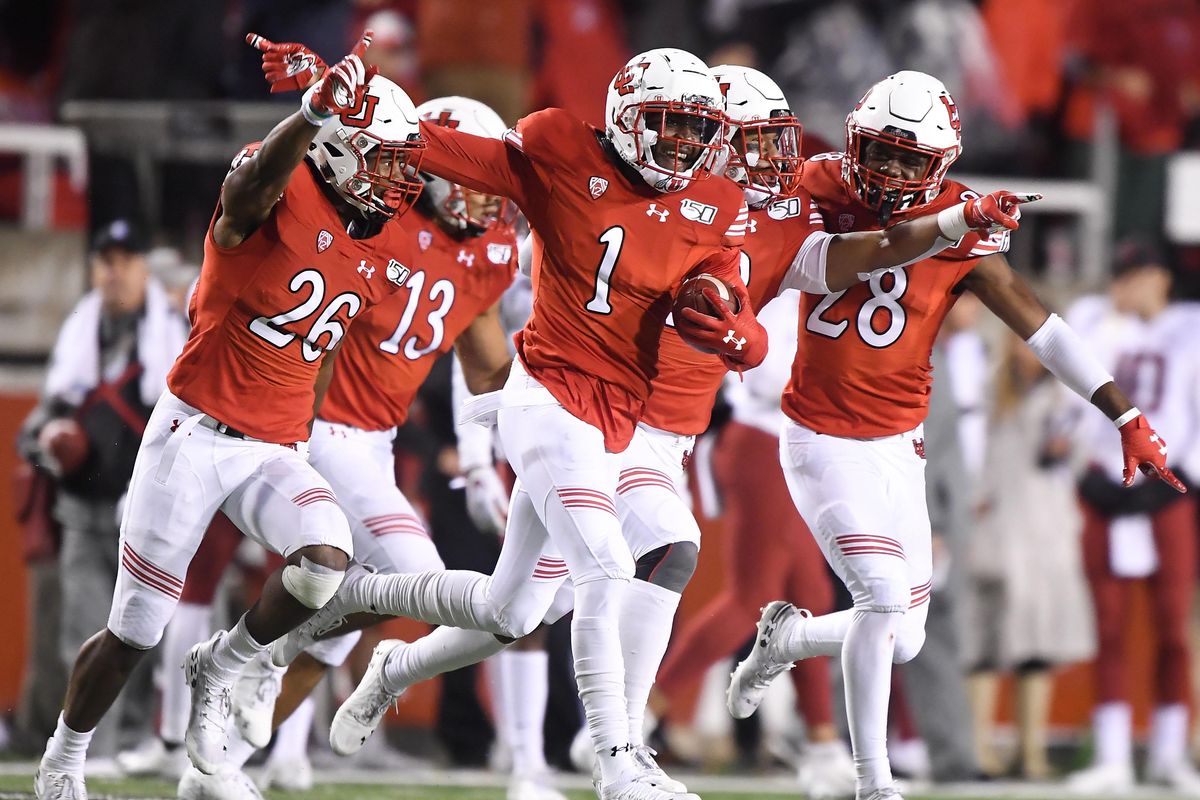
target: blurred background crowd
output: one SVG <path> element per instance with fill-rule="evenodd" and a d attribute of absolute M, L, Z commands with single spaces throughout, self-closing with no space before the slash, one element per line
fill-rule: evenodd
<path fill-rule="evenodd" d="M 964 150 L 951 176 L 977 189 L 1010 188 L 1044 192 L 1015 237 L 1011 259 L 1094 345 L 1137 404 L 1155 417 L 1183 472 L 1200 480 L 1200 318 L 1190 302 L 1200 291 L 1200 4 L 1192 0 L 250 0 L 196 3 L 179 0 L 0 1 L 0 439 L 0 544 L 6 553 L 0 591 L 6 610 L 0 659 L 0 747 L 35 756 L 56 721 L 68 665 L 86 635 L 104 625 L 116 566 L 116 508 L 138 439 L 100 436 L 49 466 L 32 456 L 60 418 L 86 419 L 88 432 L 116 423 L 88 410 L 139 415 L 152 404 L 136 376 L 122 371 L 130 351 L 159 351 L 198 268 L 206 228 L 230 158 L 292 109 L 295 96 L 271 96 L 244 33 L 306 43 L 332 64 L 367 26 L 376 32 L 367 59 L 419 101 L 453 93 L 480 99 L 511 123 L 538 107 L 561 106 L 601 126 L 605 87 L 629 55 L 650 47 L 681 46 L 714 64 L 740 63 L 766 71 L 784 88 L 805 129 L 806 153 L 842 149 L 845 116 L 869 85 L 897 69 L 923 70 L 943 79 L 961 110 Z M 1116 434 L 1064 395 L 1029 353 L 965 295 L 955 307 L 935 354 L 935 397 L 927 441 L 936 560 L 928 643 L 919 658 L 897 670 L 891 741 L 896 773 L 940 781 L 1015 775 L 1040 780 L 1088 767 L 1132 764 L 1136 754 L 1192 747 L 1193 648 L 1199 637 L 1195 503 L 1147 484 L 1121 495 L 1118 476 L 1091 465 L 1115 462 Z M 729 663 L 707 655 L 695 628 L 735 620 L 749 633 L 761 599 L 734 567 L 742 535 L 775 536 L 771 521 L 795 515 L 790 506 L 757 510 L 759 530 L 746 533 L 739 483 L 779 471 L 773 459 L 722 470 L 721 443 L 745 422 L 721 404 L 693 470 L 693 496 L 705 536 L 699 572 L 685 595 L 675 638 L 654 701 L 661 759 L 712 770 L 803 768 L 803 742 L 841 735 L 840 692 L 779 686 L 763 713 L 735 727 L 719 697 Z M 420 506 L 449 568 L 488 569 L 499 549 L 495 536 L 475 529 L 464 506 L 449 399 L 449 368 L 432 375 L 397 443 L 396 480 Z M 388 766 L 416 757 L 483 766 L 497 751 L 486 665 L 454 673 L 411 692 L 363 762 Z M 99 297 L 102 381 L 82 397 L 58 386 L 44 367 L 71 309 L 89 288 Z M 551 697 L 545 736 L 551 762 L 569 769 L 567 746 L 580 723 L 564 626 L 550 632 Z M 91 755 L 113 757 L 148 737 L 155 719 L 155 682 L 177 678 L 170 666 L 146 672 L 113 732 Z M 263 554 L 246 542 L 219 592 L 218 614 L 235 615 L 262 577 Z M 819 583 L 828 596 L 836 585 L 812 546 L 796 576 L 798 597 Z M 356 678 L 379 635 L 417 636 L 423 626 L 401 620 L 365 638 L 348 669 Z M 327 698 L 346 693 L 351 675 L 329 681 Z"/>

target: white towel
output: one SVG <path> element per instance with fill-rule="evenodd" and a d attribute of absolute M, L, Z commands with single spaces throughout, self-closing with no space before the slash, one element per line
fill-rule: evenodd
<path fill-rule="evenodd" d="M 1126 515 L 1113 518 L 1109 525 L 1110 565 L 1115 576 L 1132 579 L 1147 577 L 1157 570 L 1159 562 L 1150 516 L 1146 515 Z"/>
<path fill-rule="evenodd" d="M 59 398 L 74 406 L 81 405 L 87 395 L 100 382 L 100 356 L 99 333 L 101 302 L 99 291 L 93 290 L 84 296 L 76 305 L 60 330 L 49 364 L 45 387 L 45 395 Z M 142 402 L 152 407 L 166 387 L 166 376 L 182 349 L 187 336 L 186 324 L 171 306 L 165 290 L 157 279 L 151 278 L 147 282 L 145 311 L 138 324 L 138 358 L 143 367 L 139 385 Z"/>

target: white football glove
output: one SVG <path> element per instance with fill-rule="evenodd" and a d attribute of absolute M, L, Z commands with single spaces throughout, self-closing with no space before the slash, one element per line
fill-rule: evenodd
<path fill-rule="evenodd" d="M 468 470 L 464 477 L 466 484 L 466 504 L 468 513 L 473 522 L 481 531 L 493 533 L 498 536 L 502 536 L 505 530 L 508 513 L 510 495 L 495 468 L 489 465 L 481 465 Z"/>

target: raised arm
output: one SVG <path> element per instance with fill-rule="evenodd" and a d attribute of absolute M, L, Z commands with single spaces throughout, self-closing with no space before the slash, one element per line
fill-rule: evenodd
<path fill-rule="evenodd" d="M 420 124 L 421 136 L 427 142 L 420 169 L 479 192 L 507 197 L 524 209 L 526 201 L 525 183 L 533 176 L 532 166 L 521 149 L 520 135 L 514 131 L 506 132 L 504 139 L 496 139 L 469 134 L 422 120 Z"/>
<path fill-rule="evenodd" d="M 1045 308 L 1025 279 L 1012 270 L 1004 255 L 996 254 L 982 258 L 963 280 L 963 287 L 970 290 L 1013 331 L 1023 338 L 1046 368 L 1069 388 L 1104 413 L 1119 429 L 1124 456 L 1124 483 L 1131 486 L 1137 469 L 1149 475 L 1161 478 L 1178 491 L 1185 492 L 1185 488 L 1166 465 L 1166 444 L 1083 342 L 1062 319 Z"/>
<path fill-rule="evenodd" d="M 368 77 L 360 59 L 372 40 L 368 29 L 347 57 L 326 72 L 324 76 L 305 93 L 300 109 L 275 126 L 257 150 L 236 162 L 223 183 L 221 194 L 221 212 L 214 226 L 214 239 L 220 247 L 235 247 L 251 235 L 267 218 L 323 122 L 341 111 L 352 107 L 365 89 Z M 277 45 L 254 34 L 249 34 L 246 40 L 265 54 L 294 45 Z"/>
<path fill-rule="evenodd" d="M 834 234 L 815 232 L 804 241 L 780 289 L 792 288 L 815 293 L 828 293 L 844 290 L 863 280 L 876 270 L 906 266 L 923 260 L 953 245 L 971 230 L 987 229 L 998 226 L 1011 230 L 1019 226 L 1019 215 L 1013 213 L 1018 205 L 1039 199 L 1041 195 L 1015 194 L 1008 192 L 998 192 L 978 198 L 974 198 L 938 213 L 914 218 L 884 230 Z"/>

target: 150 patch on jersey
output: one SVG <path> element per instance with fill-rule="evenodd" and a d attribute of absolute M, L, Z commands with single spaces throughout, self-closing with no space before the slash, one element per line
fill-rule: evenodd
<path fill-rule="evenodd" d="M 684 199 L 681 201 L 680 212 L 686 219 L 704 224 L 711 225 L 715 219 L 718 209 L 714 206 L 698 202 L 691 199 Z"/>
<path fill-rule="evenodd" d="M 488 243 L 486 250 L 488 259 L 490 263 L 501 265 L 508 263 L 512 257 L 512 247 L 510 244 L 496 243 Z"/>

